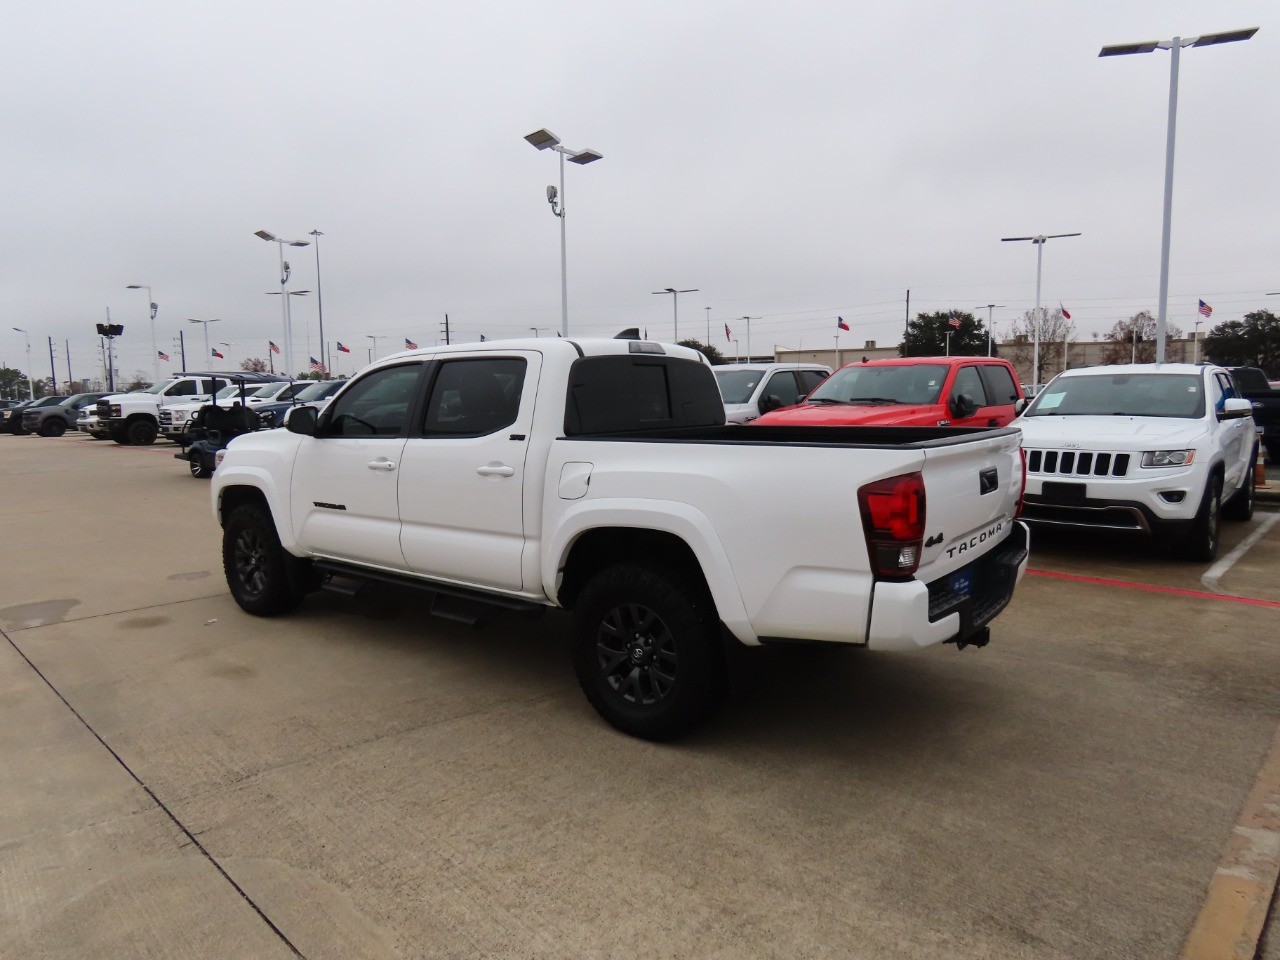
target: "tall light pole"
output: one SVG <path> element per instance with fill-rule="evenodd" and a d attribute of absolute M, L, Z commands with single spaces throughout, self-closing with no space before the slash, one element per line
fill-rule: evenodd
<path fill-rule="evenodd" d="M 535 333 L 535 338 L 540 338 L 540 330 L 547 330 L 552 329 L 547 327 L 540 327 L 532 326 L 528 328 Z"/>
<path fill-rule="evenodd" d="M 564 162 L 566 158 L 582 166 L 603 158 L 603 154 L 591 149 L 575 150 L 564 147 L 558 137 L 543 127 L 523 138 L 538 150 L 552 149 L 559 154 L 559 188 L 547 186 L 547 198 L 553 213 L 560 220 L 562 313 L 561 336 L 568 337 L 566 225 L 564 173 Z"/>
<path fill-rule="evenodd" d="M 201 324 L 204 332 L 205 362 L 209 363 L 212 356 L 212 351 L 210 345 L 208 331 L 208 324 L 215 322 L 220 322 L 220 318 L 208 319 L 202 319 L 188 318 L 188 322 L 193 323 Z"/>
<path fill-rule="evenodd" d="M 758 316 L 754 317 L 744 316 L 738 319 L 746 322 L 746 342 L 747 346 L 746 355 L 746 362 L 750 363 L 752 356 L 750 342 L 750 320 L 762 318 Z"/>
<path fill-rule="evenodd" d="M 1201 320 L 1194 321 L 1193 334 L 1193 364 L 1198 363 L 1199 353 L 1199 339 L 1198 332 L 1199 326 L 1205 321 Z"/>
<path fill-rule="evenodd" d="M 304 296 L 309 294 L 310 290 L 286 291 L 268 291 L 265 295 L 280 295 L 284 297 L 285 303 L 285 317 L 286 329 L 291 331 L 291 302 L 289 298 L 295 296 Z M 288 363 L 288 354 L 286 354 L 285 369 L 286 374 L 290 377 L 296 376 L 292 371 L 292 367 Z M 310 347 L 309 334 L 309 328 L 306 343 L 306 348 L 309 354 Z"/>
<path fill-rule="evenodd" d="M 319 327 L 319 334 L 321 346 L 323 371 L 322 375 L 325 379 L 329 379 L 329 359 L 327 345 L 324 334 L 323 323 L 322 292 L 320 274 L 320 243 L 319 238 L 324 235 L 322 231 L 314 229 L 308 234 L 315 238 L 317 296 Z"/>
<path fill-rule="evenodd" d="M 372 363 L 375 358 L 377 341 L 386 337 L 386 335 L 366 335 L 366 337 L 372 341 L 369 351 L 369 362 Z"/>
<path fill-rule="evenodd" d="M 996 308 L 1004 308 L 1006 305 L 988 304 L 984 306 L 989 310 L 988 333 L 988 357 L 992 356 L 992 338 L 993 310 Z M 974 310 L 982 309 L 984 305 L 980 305 Z"/>
<path fill-rule="evenodd" d="M 1174 37 L 1170 39 L 1106 46 L 1101 49 L 1098 57 L 1148 53 L 1160 48 L 1171 52 L 1171 63 L 1166 146 L 1160 278 L 1156 332 L 1156 363 L 1164 363 L 1166 334 L 1174 154 L 1180 49 L 1187 46 L 1197 47 L 1249 40 L 1259 28 L 1250 28 L 1186 38 Z"/>
<path fill-rule="evenodd" d="M 150 285 L 134 284 L 126 285 L 126 289 L 140 289 L 146 291 L 149 308 L 151 343 L 153 370 L 153 384 L 159 382 L 158 366 L 159 360 L 159 353 L 155 330 L 155 321 L 159 307 L 154 300 Z"/>
<path fill-rule="evenodd" d="M 698 292 L 698 288 L 679 289 L 671 288 L 665 288 L 660 291 L 653 291 L 653 295 L 672 295 L 673 301 L 673 337 L 672 342 L 679 342 L 678 329 L 678 295 L 681 293 Z"/>
<path fill-rule="evenodd" d="M 1030 241 L 1036 246 L 1037 254 L 1036 300 L 1033 328 L 1034 338 L 1032 379 L 1034 387 L 1039 385 L 1039 355 L 1041 318 L 1041 287 L 1043 246 L 1048 239 L 1081 236 L 1079 232 L 1054 235 L 1038 235 L 1034 236 L 1001 238 L 1003 242 Z"/>
<path fill-rule="evenodd" d="M 28 375 L 29 394 L 29 398 L 34 400 L 34 384 L 31 372 L 31 349 L 29 335 L 29 331 L 24 328 L 12 327 L 14 331 L 24 333 L 26 349 L 26 363 Z"/>
<path fill-rule="evenodd" d="M 711 307 L 708 306 L 704 308 L 706 312 L 706 324 L 705 345 L 710 345 L 710 319 Z"/>
<path fill-rule="evenodd" d="M 304 247 L 310 245 L 308 241 L 280 239 L 266 230 L 258 230 L 254 235 L 278 245 L 279 255 L 281 293 L 285 292 L 290 274 L 290 269 L 283 257 L 283 249 L 285 245 L 296 247 Z M 284 363 L 287 371 L 293 370 L 291 321 L 287 297 L 282 297 L 282 318 L 284 329 Z"/>

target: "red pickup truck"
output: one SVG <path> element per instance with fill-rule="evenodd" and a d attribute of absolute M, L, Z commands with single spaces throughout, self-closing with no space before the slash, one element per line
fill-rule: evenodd
<path fill-rule="evenodd" d="M 914 357 L 855 362 L 840 368 L 796 406 L 772 411 L 755 420 L 753 425 L 904 425 L 911 426 L 1000 427 L 1008 425 L 1027 403 L 1010 362 L 992 357 L 953 356 L 949 357 Z"/>

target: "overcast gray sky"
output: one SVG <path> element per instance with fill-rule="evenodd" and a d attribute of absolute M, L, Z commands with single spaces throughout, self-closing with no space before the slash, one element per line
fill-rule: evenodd
<path fill-rule="evenodd" d="M 521 137 L 541 126 L 605 159 L 566 171 L 570 332 L 603 336 L 637 325 L 655 339 L 672 338 L 672 297 L 650 294 L 665 287 L 700 289 L 680 297 L 680 336 L 705 337 L 732 354 L 723 325 L 751 347 L 833 345 L 838 314 L 852 326 L 841 345 L 899 341 L 910 288 L 912 313 L 994 303 L 997 334 L 1035 301 L 1035 247 L 1002 236 L 1081 231 L 1044 248 L 1043 302 L 1066 305 L 1084 336 L 1156 303 L 1170 54 L 1098 59 L 1101 45 L 1261 26 L 1252 41 L 1182 52 L 1169 317 L 1189 331 L 1199 297 L 1214 306 L 1214 322 L 1280 303 L 1280 242 L 1275 229 L 1280 148 L 1280 30 L 1274 2 L 1173 3 L 1168 0 L 872 4 L 666 0 L 624 5 L 576 0 L 407 4 L 224 0 L 217 4 L 63 1 L 9 6 L 3 76 L 3 316 L 0 362 L 26 369 L 22 327 L 30 330 L 36 375 L 48 374 L 47 336 L 54 337 L 62 379 L 68 338 L 74 375 L 90 375 L 106 310 L 124 326 L 120 370 L 151 370 L 146 295 L 125 284 L 150 284 L 159 307 L 156 338 L 178 365 L 174 337 L 187 332 L 187 367 L 204 368 L 202 332 L 186 318 L 221 318 L 209 331 L 232 365 L 282 339 L 276 248 L 253 231 L 300 239 L 319 228 L 325 334 L 352 347 L 337 369 L 349 373 L 378 335 L 377 352 L 438 341 L 448 312 L 454 340 L 550 334 L 560 323 L 559 225 L 544 196 L 557 177 L 556 155 L 533 150 Z M 315 295 L 293 298 L 297 365 L 319 352 Z M 315 248 L 289 250 L 293 289 L 317 290 Z"/>

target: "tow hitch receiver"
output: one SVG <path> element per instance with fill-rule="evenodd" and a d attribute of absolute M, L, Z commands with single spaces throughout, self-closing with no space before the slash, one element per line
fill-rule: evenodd
<path fill-rule="evenodd" d="M 963 650 L 966 646 L 971 646 L 979 648 L 985 647 L 990 641 L 990 628 L 985 626 L 965 638 L 955 637 L 944 642 L 955 644 L 958 650 Z"/>

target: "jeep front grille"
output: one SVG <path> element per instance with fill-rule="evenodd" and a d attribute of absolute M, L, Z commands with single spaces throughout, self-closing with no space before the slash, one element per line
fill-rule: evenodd
<path fill-rule="evenodd" d="M 1131 453 L 1096 452 L 1090 451 L 1026 450 L 1028 474 L 1081 477 L 1124 477 L 1130 465 Z"/>

